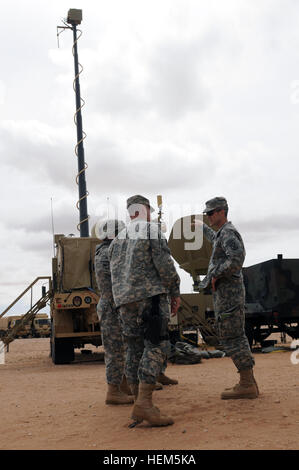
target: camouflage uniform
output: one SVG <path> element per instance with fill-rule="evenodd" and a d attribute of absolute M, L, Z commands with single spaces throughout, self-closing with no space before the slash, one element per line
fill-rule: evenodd
<path fill-rule="evenodd" d="M 242 267 L 245 256 L 245 249 L 241 236 L 231 222 L 227 222 L 216 232 L 205 224 L 203 226 L 203 232 L 205 237 L 213 243 L 213 249 L 208 269 L 207 275 L 200 285 L 200 288 L 206 288 L 210 286 L 212 278 L 216 278 L 216 290 L 213 294 L 213 298 L 216 321 L 216 325 L 220 343 L 227 355 L 231 357 L 235 365 L 239 371 L 253 367 L 254 361 L 244 329 L 245 321 L 244 305 L 245 303 L 245 290 L 243 282 Z"/>
<path fill-rule="evenodd" d="M 172 297 L 179 296 L 180 279 L 174 266 L 166 240 L 157 224 L 139 220 L 133 220 L 128 225 L 113 241 L 109 249 L 109 255 L 111 271 L 113 295 L 115 303 L 119 308 L 124 338 L 127 343 L 127 356 L 125 373 L 129 384 L 141 382 L 149 384 L 155 384 L 156 378 L 161 371 L 164 362 L 169 352 L 168 329 L 169 310 L 170 306 L 168 294 Z M 151 309 L 152 303 L 152 297 L 157 295 L 160 297 L 160 314 L 162 318 L 161 337 L 161 342 L 157 345 L 144 338 L 145 324 L 143 318 L 145 313 Z"/>
<path fill-rule="evenodd" d="M 96 247 L 95 266 L 95 270 L 98 287 L 100 295 L 100 299 L 97 308 L 97 312 L 100 320 L 102 341 L 105 351 L 106 380 L 108 384 L 120 385 L 121 383 L 124 371 L 124 347 L 119 316 L 113 300 L 110 269 L 108 255 L 108 249 L 111 241 L 105 241 Z"/>

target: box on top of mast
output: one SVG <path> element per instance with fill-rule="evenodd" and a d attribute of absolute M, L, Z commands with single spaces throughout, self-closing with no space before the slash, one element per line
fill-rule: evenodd
<path fill-rule="evenodd" d="M 78 25 L 81 24 L 82 20 L 82 10 L 80 9 L 69 9 L 67 19 L 67 23 L 68 23 L 74 26 L 74 25 Z"/>

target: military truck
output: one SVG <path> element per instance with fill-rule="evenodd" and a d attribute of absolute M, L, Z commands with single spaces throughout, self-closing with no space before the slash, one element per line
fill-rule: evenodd
<path fill-rule="evenodd" d="M 32 326 L 32 322 L 26 322 L 25 324 L 21 324 L 22 322 L 22 316 L 21 316 L 17 319 L 16 319 L 13 326 L 18 327 L 17 332 L 15 336 L 17 338 L 30 338 L 34 337 L 34 334 Z"/>
<path fill-rule="evenodd" d="M 244 281 L 246 292 L 245 315 L 245 330 L 251 347 L 254 342 L 263 345 L 265 340 L 273 333 L 285 333 L 294 339 L 299 338 L 299 259 L 283 259 L 283 255 L 278 255 L 277 258 L 243 268 Z M 185 238 L 182 227 L 188 218 L 189 224 L 194 215 L 177 220 L 171 232 L 168 243 L 173 256 L 181 268 L 192 276 L 194 293 L 185 293 L 181 295 L 181 306 L 177 315 L 171 322 L 172 336 L 176 336 L 179 331 L 181 336 L 184 330 L 198 329 L 202 337 L 207 344 L 219 346 L 215 329 L 215 318 L 211 292 L 198 292 L 198 282 L 207 272 L 212 246 L 210 242 L 203 238 L 203 246 L 198 250 L 186 250 L 186 242 L 190 243 L 193 239 L 189 240 Z M 177 226 L 181 226 L 182 238 L 178 239 L 174 237 L 175 232 L 179 233 Z M 203 220 L 207 222 L 205 215 Z"/>
<path fill-rule="evenodd" d="M 51 336 L 50 335 L 51 329 L 51 325 L 50 320 L 47 314 L 43 313 L 41 314 L 37 314 L 32 321 L 27 322 L 16 332 L 15 337 L 18 338 L 47 337 Z M 0 337 L 8 333 L 8 330 L 10 330 L 21 323 L 23 316 L 21 315 L 12 315 L 0 319 Z"/>
<path fill-rule="evenodd" d="M 101 345 L 101 337 L 96 308 L 99 299 L 94 270 L 94 259 L 95 247 L 99 242 L 98 238 L 86 237 L 69 237 L 59 234 L 53 236 L 56 247 L 55 255 L 52 260 L 52 276 L 39 276 L 0 314 L 0 334 L 4 343 L 8 344 L 16 338 L 21 338 L 50 336 L 50 353 L 53 363 L 58 364 L 68 363 L 74 360 L 74 348 L 84 348 L 85 344 Z M 49 284 L 48 290 L 42 285 L 42 297 L 23 315 L 3 317 L 35 284 L 42 280 L 47 280 Z M 50 321 L 47 314 L 37 313 L 46 306 L 50 301 Z"/>
<path fill-rule="evenodd" d="M 16 323 L 21 317 L 20 315 L 12 315 L 4 318 L 0 318 L 0 338 L 7 334 L 8 330 L 10 330 L 14 327 Z"/>
<path fill-rule="evenodd" d="M 13 328 L 16 329 L 15 338 L 30 338 L 34 337 L 34 333 L 33 331 L 32 324 L 28 323 L 21 325 L 23 315 L 18 315 L 16 316 L 10 316 L 3 318 L 0 319 L 0 335 L 3 336 L 13 329 Z"/>
<path fill-rule="evenodd" d="M 52 361 L 57 365 L 74 361 L 74 348 L 84 348 L 85 344 L 91 344 L 97 346 L 102 345 L 99 323 L 96 308 L 99 299 L 94 268 L 95 247 L 99 242 L 98 238 L 86 237 L 69 237 L 59 234 L 54 236 L 56 251 L 52 261 L 52 284 L 53 290 L 50 303 L 51 315 L 51 336 L 50 340 Z"/>
<path fill-rule="evenodd" d="M 33 329 L 34 337 L 40 338 L 49 337 L 50 337 L 51 331 L 51 323 L 50 319 L 46 313 L 42 313 L 36 315 L 33 321 Z"/>

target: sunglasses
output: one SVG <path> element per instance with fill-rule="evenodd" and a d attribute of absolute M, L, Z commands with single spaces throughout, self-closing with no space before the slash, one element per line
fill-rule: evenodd
<path fill-rule="evenodd" d="M 216 209 L 212 210 L 208 212 L 206 212 L 207 217 L 208 216 L 212 216 L 215 212 L 219 212 L 223 209 Z"/>

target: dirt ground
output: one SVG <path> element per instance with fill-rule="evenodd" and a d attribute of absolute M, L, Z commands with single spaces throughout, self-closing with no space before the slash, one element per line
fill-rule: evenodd
<path fill-rule="evenodd" d="M 187 365 L 168 365 L 167 374 L 179 380 L 179 384 L 154 393 L 154 404 L 174 418 L 174 425 L 163 428 L 151 428 L 143 423 L 133 429 L 129 429 L 131 405 L 117 406 L 105 405 L 106 386 L 105 381 L 105 367 L 103 362 L 92 360 L 104 354 L 83 355 L 78 352 L 74 363 L 67 365 L 53 365 L 49 356 L 49 339 L 19 339 L 11 343 L 9 352 L 5 354 L 5 364 L 0 366 L 0 450 L 26 449 L 89 450 L 193 450 L 272 450 L 299 449 L 299 365 L 291 362 L 291 350 L 263 354 L 257 351 L 254 355 L 256 361 L 255 374 L 261 394 L 258 400 L 221 401 L 220 396 L 221 390 L 236 383 L 237 375 L 231 360 L 227 357 L 204 360 L 199 364 Z"/>

